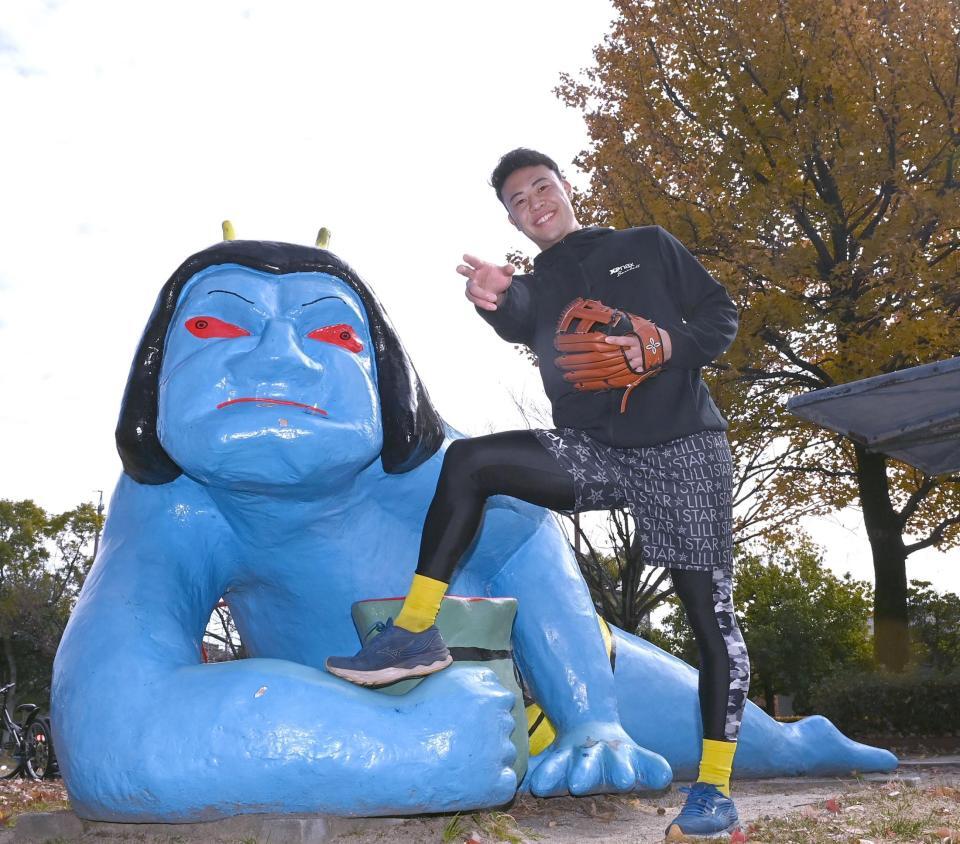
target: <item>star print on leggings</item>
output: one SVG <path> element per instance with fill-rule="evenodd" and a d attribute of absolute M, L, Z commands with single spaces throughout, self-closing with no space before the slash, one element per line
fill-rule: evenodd
<path fill-rule="evenodd" d="M 729 447 L 724 432 L 708 431 L 683 437 L 653 447 L 617 448 L 603 444 L 575 428 L 533 431 L 544 447 L 571 476 L 575 490 L 575 512 L 629 507 L 635 519 L 646 564 L 689 570 L 732 570 L 732 471 Z"/>

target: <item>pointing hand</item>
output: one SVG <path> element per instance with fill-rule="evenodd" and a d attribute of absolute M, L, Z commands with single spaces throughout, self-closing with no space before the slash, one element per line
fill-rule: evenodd
<path fill-rule="evenodd" d="M 483 310 L 494 311 L 502 301 L 505 292 L 511 284 L 515 268 L 510 264 L 499 266 L 479 259 L 466 253 L 463 257 L 464 263 L 457 266 L 457 272 L 467 278 L 465 295 L 475 306 Z"/>

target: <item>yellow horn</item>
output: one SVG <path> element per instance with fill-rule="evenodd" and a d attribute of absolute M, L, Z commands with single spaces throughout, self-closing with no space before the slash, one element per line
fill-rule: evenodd
<path fill-rule="evenodd" d="M 328 249 L 331 239 L 331 233 L 329 229 L 325 227 L 321 227 L 316 238 L 316 247 L 323 249 Z"/>
<path fill-rule="evenodd" d="M 235 233 L 233 225 L 230 220 L 224 220 L 222 223 L 222 232 L 224 241 L 231 241 L 235 239 Z"/>

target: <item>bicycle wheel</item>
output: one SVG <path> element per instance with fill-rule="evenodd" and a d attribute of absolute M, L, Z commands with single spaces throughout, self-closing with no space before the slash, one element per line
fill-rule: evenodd
<path fill-rule="evenodd" d="M 5 779 L 14 777 L 21 769 L 21 761 L 19 743 L 16 737 L 8 730 L 3 730 L 3 738 L 0 744 L 0 778 Z"/>
<path fill-rule="evenodd" d="M 29 722 L 25 729 L 25 759 L 24 766 L 25 772 L 30 778 L 42 781 L 49 771 L 51 760 L 51 748 L 48 722 L 44 719 L 36 719 Z"/>

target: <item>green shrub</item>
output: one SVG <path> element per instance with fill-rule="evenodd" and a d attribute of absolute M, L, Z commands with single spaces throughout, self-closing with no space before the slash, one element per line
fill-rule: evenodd
<path fill-rule="evenodd" d="M 840 674 L 820 683 L 813 692 L 814 710 L 830 719 L 843 732 L 855 735 L 877 734 L 940 735 L 960 733 L 960 669 L 947 673 L 917 671 L 905 674 L 877 673 Z"/>
<path fill-rule="evenodd" d="M 933 590 L 930 583 L 925 581 L 911 581 L 908 591 L 908 610 L 910 637 L 915 659 L 919 664 L 936 671 L 947 672 L 960 669 L 960 596 L 952 592 L 938 593 Z"/>
<path fill-rule="evenodd" d="M 736 558 L 734 602 L 751 664 L 751 697 L 761 701 L 769 715 L 775 713 L 775 695 L 793 695 L 793 712 L 807 714 L 819 711 L 811 705 L 810 691 L 824 678 L 866 669 L 870 662 L 868 623 L 872 602 L 870 586 L 847 575 L 839 578 L 822 564 L 822 550 L 801 536 L 792 546 L 759 546 L 755 552 L 739 551 Z M 699 662 L 692 632 L 683 609 L 678 605 L 663 621 L 663 634 L 668 650 L 695 666 Z"/>

